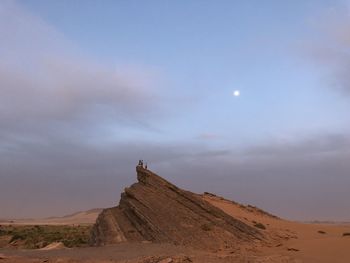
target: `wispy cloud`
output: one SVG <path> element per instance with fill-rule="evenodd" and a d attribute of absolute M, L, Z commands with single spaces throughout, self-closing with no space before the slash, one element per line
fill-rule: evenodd
<path fill-rule="evenodd" d="M 311 34 L 304 44 L 305 49 L 308 55 L 316 65 L 322 69 L 322 73 L 328 77 L 328 86 L 335 88 L 345 94 L 350 95 L 350 51 L 350 13 L 349 6 L 345 4 L 341 5 L 338 3 L 335 7 L 327 9 L 321 14 L 313 18 L 311 25 L 317 34 Z"/>
<path fill-rule="evenodd" d="M 77 48 L 61 34 L 41 20 L 25 11 L 13 1 L 1 1 L 0 6 L 0 34 L 2 38 L 0 46 L 0 111 L 1 131 L 14 129 L 21 125 L 23 130 L 37 125 L 44 127 L 46 123 L 58 122 L 71 125 L 81 125 L 82 121 L 92 121 L 97 123 L 107 118 L 117 121 L 126 121 L 140 120 L 155 110 L 157 103 L 156 93 L 152 86 L 153 75 L 150 71 L 146 79 L 147 69 L 143 72 L 129 72 L 121 71 L 99 64 L 88 58 L 81 56 Z"/>
<path fill-rule="evenodd" d="M 324 154 L 329 154 L 341 152 L 345 151 L 349 151 L 350 147 L 350 137 L 343 134 L 320 134 L 304 138 L 300 138 L 292 140 L 286 141 L 282 141 L 273 142 L 269 144 L 261 145 L 252 147 L 246 150 L 245 153 L 250 156 L 276 157 L 289 156 L 297 156 L 301 157 Z"/>

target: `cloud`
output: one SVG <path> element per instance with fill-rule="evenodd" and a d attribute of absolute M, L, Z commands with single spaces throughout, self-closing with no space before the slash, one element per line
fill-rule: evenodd
<path fill-rule="evenodd" d="M 350 218 L 348 201 L 350 197 L 348 189 L 350 165 L 349 158 L 350 149 L 349 144 L 350 134 L 322 134 L 308 138 L 278 142 L 272 141 L 268 144 L 236 149 L 214 148 L 191 142 L 158 144 L 139 141 L 115 142 L 99 147 L 87 144 L 80 140 L 68 141 L 61 138 L 52 138 L 47 142 L 23 141 L 15 147 L 8 147 L 0 153 L 0 163 L 1 185 L 0 197 L 1 217 L 21 217 L 61 215 L 94 207 L 106 207 L 116 205 L 123 189 L 136 181 L 135 166 L 138 159 L 144 159 L 152 170 L 181 187 L 196 192 L 209 191 L 240 202 L 256 205 L 280 216 L 293 219 L 347 220 Z"/>
<path fill-rule="evenodd" d="M 82 149 L 91 145 L 99 146 L 120 140 L 133 130 L 143 130 L 153 133 L 159 132 L 152 120 L 160 120 L 165 109 L 161 105 L 160 92 L 155 88 L 158 76 L 154 69 L 125 67 L 118 66 L 114 68 L 98 63 L 81 53 L 76 45 L 72 43 L 62 34 L 41 19 L 29 13 L 14 1 L 0 1 L 0 58 L 0 152 L 24 162 L 16 164 L 25 168 L 26 159 L 22 159 L 22 152 L 27 152 L 33 145 L 45 152 L 45 157 L 33 154 L 37 158 L 45 158 L 51 155 L 49 149 L 57 148 L 68 156 L 70 151 L 77 145 Z M 45 162 L 62 164 L 63 160 L 52 159 Z M 88 149 L 93 152 L 92 148 Z"/>
<path fill-rule="evenodd" d="M 350 67 L 350 55 L 349 51 L 350 47 L 350 24 L 349 7 L 345 5 L 339 5 L 325 11 L 323 14 L 313 18 L 312 23 L 312 27 L 316 33 L 310 34 L 308 38 L 303 44 L 308 56 L 322 71 L 322 73 L 328 77 L 328 85 L 340 91 L 344 94 L 350 95 L 350 77 L 349 73 Z"/>
<path fill-rule="evenodd" d="M 0 172 L 1 176 L 0 197 L 0 217 L 35 217 L 67 214 L 79 210 L 95 207 L 105 207 L 115 205 L 121 193 L 125 187 L 136 181 L 135 168 L 138 159 L 145 159 L 151 169 L 163 171 L 176 170 L 177 164 L 184 164 L 207 159 L 211 156 L 214 158 L 227 153 L 214 151 L 201 146 L 190 144 L 162 144 L 139 142 L 117 142 L 101 147 L 87 144 L 82 140 L 69 141 L 52 138 L 49 142 L 43 143 L 26 141 L 16 147 L 10 147 L 0 152 Z M 168 172 L 163 175 L 168 176 Z"/>
<path fill-rule="evenodd" d="M 174 180 L 183 187 L 199 192 L 207 191 L 216 193 L 240 202 L 252 204 L 283 217 L 298 220 L 349 220 L 350 216 L 348 200 L 350 195 L 347 189 L 350 182 L 349 174 L 350 168 L 349 158 L 350 154 L 350 134 L 320 134 L 315 136 L 280 142 L 272 141 L 268 144 L 258 145 L 232 150 L 224 155 L 208 158 L 201 158 L 199 153 L 197 158 L 189 162 L 181 160 L 174 161 L 172 165 L 178 168 L 174 171 L 165 169 L 160 171 Z"/>
<path fill-rule="evenodd" d="M 247 155 L 252 156 L 272 157 L 281 156 L 297 156 L 302 157 L 316 155 L 326 154 L 330 154 L 345 151 L 349 151 L 350 147 L 350 137 L 343 134 L 320 134 L 315 136 L 292 141 L 294 140 L 279 141 L 269 144 L 261 145 L 249 148 L 246 152 Z"/>
<path fill-rule="evenodd" d="M 156 78 L 154 73 L 145 69 L 142 73 L 138 71 L 132 72 L 118 70 L 104 66 L 80 55 L 76 46 L 68 41 L 65 37 L 40 19 L 30 14 L 24 10 L 13 1 L 1 1 L 0 6 L 0 34 L 2 38 L 0 45 L 0 103 L 0 119 L 2 131 L 9 129 L 9 132 L 31 129 L 30 127 L 37 126 L 45 127 L 41 124 L 56 122 L 72 125 L 81 125 L 81 122 L 100 122 L 107 118 L 116 121 L 132 122 L 144 119 L 147 114 L 156 113 L 157 97 L 156 92 L 152 87 L 152 81 Z"/>
<path fill-rule="evenodd" d="M 0 157 L 2 165 L 0 169 L 1 180 L 0 189 L 0 216 L 24 216 L 60 214 L 64 211 L 75 211 L 79 206 L 92 207 L 103 200 L 116 200 L 114 189 L 100 180 L 112 178 L 118 166 L 118 176 L 123 175 L 125 167 L 130 167 L 140 153 L 131 151 L 127 162 L 123 157 L 124 151 L 128 151 L 128 147 L 123 144 L 115 144 L 116 141 L 122 141 L 124 136 L 134 130 L 142 130 L 157 132 L 151 119 L 161 119 L 159 92 L 155 87 L 158 80 L 157 72 L 147 68 L 123 68 L 119 65 L 114 68 L 96 62 L 81 52 L 77 46 L 54 28 L 38 17 L 31 14 L 14 1 L 0 1 Z M 88 202 L 89 196 L 95 188 L 101 191 L 95 201 Z M 113 198 L 107 198 L 101 186 L 109 188 Z M 104 147 L 110 144 L 117 148 Z M 125 161 L 124 165 L 117 166 Z"/>

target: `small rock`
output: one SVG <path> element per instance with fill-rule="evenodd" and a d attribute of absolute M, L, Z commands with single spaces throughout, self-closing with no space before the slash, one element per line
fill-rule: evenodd
<path fill-rule="evenodd" d="M 278 244 L 274 247 L 279 247 L 283 245 L 280 243 Z"/>
<path fill-rule="evenodd" d="M 293 248 L 287 248 L 288 251 L 292 251 L 296 252 L 300 250 L 299 249 Z"/>

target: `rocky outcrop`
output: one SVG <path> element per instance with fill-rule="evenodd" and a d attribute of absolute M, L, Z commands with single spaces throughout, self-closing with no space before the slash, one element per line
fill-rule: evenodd
<path fill-rule="evenodd" d="M 153 242 L 168 243 L 198 247 L 236 247 L 237 242 L 242 242 L 263 239 L 263 234 L 258 230 L 228 215 L 218 208 L 203 200 L 199 195 L 180 189 L 152 172 L 143 168 L 141 165 L 136 168 L 138 182 L 127 188 L 121 196 L 119 206 L 103 210 L 97 219 L 92 231 L 91 238 L 92 245 L 100 245 L 115 244 L 121 242 Z"/>

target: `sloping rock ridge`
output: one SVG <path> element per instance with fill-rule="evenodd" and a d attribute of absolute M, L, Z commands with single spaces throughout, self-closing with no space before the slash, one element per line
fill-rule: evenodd
<path fill-rule="evenodd" d="M 91 244 L 96 246 L 114 244 L 121 242 L 146 242 L 169 243 L 197 247 L 226 247 L 224 248 L 236 247 L 237 243 L 249 241 L 260 240 L 264 238 L 262 232 L 227 214 L 218 208 L 203 200 L 199 195 L 180 189 L 154 173 L 140 166 L 136 166 L 138 182 L 127 188 L 121 196 L 119 206 L 111 208 L 104 209 L 98 217 L 92 230 L 91 239 Z"/>

